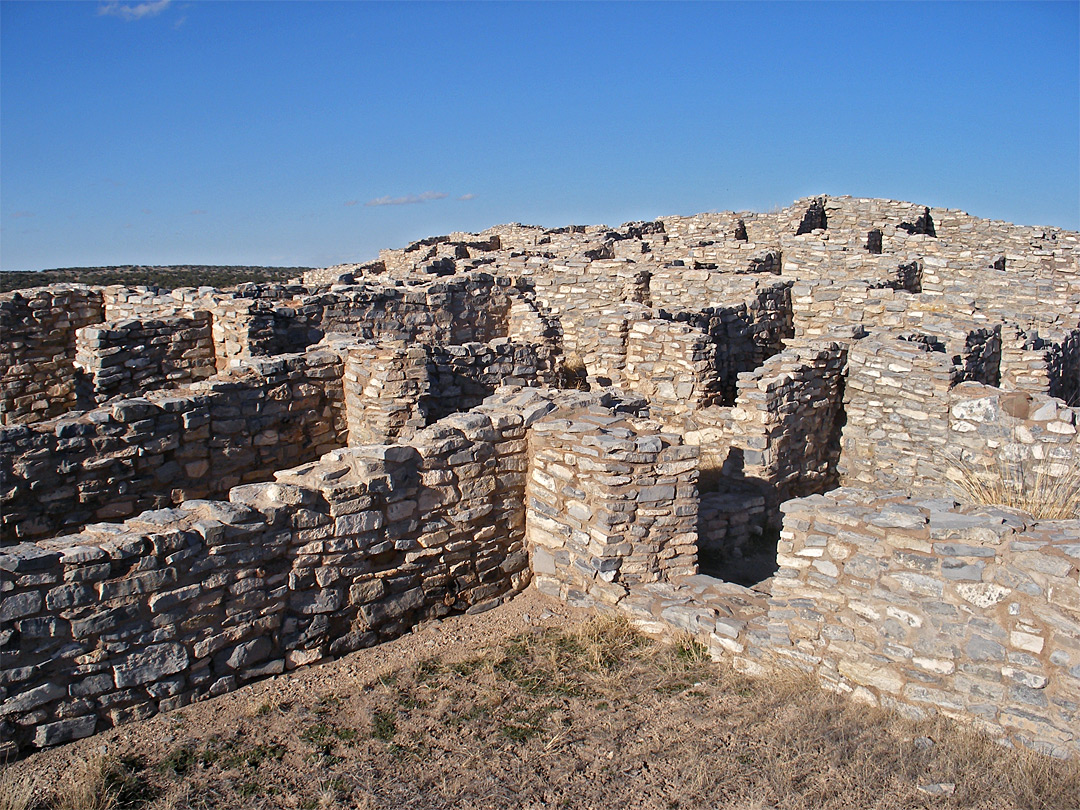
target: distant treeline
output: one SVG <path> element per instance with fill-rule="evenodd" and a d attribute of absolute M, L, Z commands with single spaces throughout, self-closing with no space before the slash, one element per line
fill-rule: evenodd
<path fill-rule="evenodd" d="M 58 283 L 79 283 L 93 285 L 153 286 L 167 288 L 210 286 L 218 288 L 226 288 L 245 282 L 285 281 L 302 276 L 307 267 L 215 266 L 188 265 L 162 266 L 127 265 L 121 266 L 62 268 L 39 271 L 0 271 L 0 293 Z"/>

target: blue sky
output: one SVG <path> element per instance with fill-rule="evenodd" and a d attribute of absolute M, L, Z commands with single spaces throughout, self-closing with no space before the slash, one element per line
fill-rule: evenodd
<path fill-rule="evenodd" d="M 187 263 L 321 265 L 365 259 L 423 236 L 516 221 L 538 224 L 608 223 L 709 210 L 767 210 L 813 193 L 885 197 L 962 209 L 987 217 L 1080 230 L 1080 3 L 595 3 L 501 4 L 301 2 L 4 2 L 0 4 L 0 263 L 4 270 L 129 263 Z"/>

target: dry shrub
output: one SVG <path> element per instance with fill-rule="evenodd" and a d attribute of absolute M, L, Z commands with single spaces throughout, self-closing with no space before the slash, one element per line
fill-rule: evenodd
<path fill-rule="evenodd" d="M 158 796 L 158 791 L 145 781 L 140 773 L 144 769 L 145 761 L 136 755 L 120 758 L 97 753 L 70 768 L 55 789 L 47 806 L 52 810 L 119 810 L 130 807 L 140 807 Z"/>
<path fill-rule="evenodd" d="M 947 475 L 957 496 L 967 502 L 1011 508 L 1024 512 L 1039 520 L 1065 520 L 1080 517 L 1080 467 L 1074 466 L 1058 476 L 1049 474 L 1047 463 L 1038 464 L 1030 460 L 1012 462 L 999 458 L 992 463 L 988 461 L 972 462 L 954 458 Z"/>
<path fill-rule="evenodd" d="M 583 357 L 578 352 L 570 352 L 564 356 L 559 370 L 560 384 L 563 388 L 583 390 L 589 390 L 589 386 L 587 381 L 588 373 Z"/>

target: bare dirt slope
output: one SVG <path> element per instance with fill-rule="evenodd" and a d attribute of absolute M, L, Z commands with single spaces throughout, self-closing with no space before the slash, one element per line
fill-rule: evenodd
<path fill-rule="evenodd" d="M 644 807 L 649 808 L 1080 807 L 1080 765 L 1008 750 L 944 722 L 916 725 L 822 692 L 800 678 L 753 679 L 715 665 L 688 639 L 662 645 L 637 634 L 624 623 L 557 604 L 530 590 L 508 603 L 480 615 L 452 617 L 393 641 L 318 667 L 309 667 L 5 766 L 0 808 L 355 808 Z"/>

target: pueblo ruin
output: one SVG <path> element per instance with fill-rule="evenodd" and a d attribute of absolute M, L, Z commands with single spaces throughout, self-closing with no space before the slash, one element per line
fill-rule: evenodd
<path fill-rule="evenodd" d="M 795 667 L 858 700 L 917 717 L 943 712 L 1008 741 L 1062 756 L 1080 755 L 1080 516 L 1076 511 L 1080 440 L 1080 234 L 1053 228 L 1016 226 L 955 211 L 885 200 L 818 196 L 774 213 L 713 213 L 607 226 L 537 227 L 515 224 L 421 240 L 369 263 L 311 271 L 293 282 L 172 290 L 58 284 L 1 295 L 0 739 L 8 755 L 59 744 L 384 641 L 434 617 L 491 608 L 530 585 L 556 599 L 623 613 L 648 633 L 688 632 L 743 671 Z M 1034 505 L 972 495 L 972 483 L 1037 492 Z"/>

